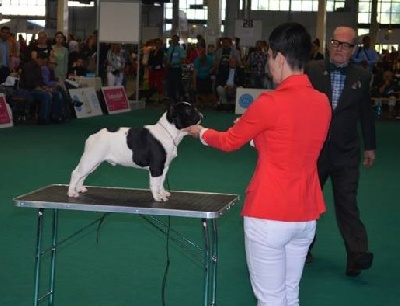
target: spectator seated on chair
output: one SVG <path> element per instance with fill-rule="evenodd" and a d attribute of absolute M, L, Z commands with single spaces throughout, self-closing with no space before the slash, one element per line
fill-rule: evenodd
<path fill-rule="evenodd" d="M 31 96 L 28 91 L 20 89 L 15 89 L 12 93 L 8 100 L 13 114 L 13 120 L 15 124 L 25 122 L 35 118 L 33 118 L 32 109 L 33 101 Z"/>
<path fill-rule="evenodd" d="M 52 96 L 50 91 L 44 83 L 42 78 L 41 67 L 47 59 L 47 54 L 39 52 L 36 57 L 37 58 L 32 59 L 23 65 L 20 80 L 20 88 L 28 91 L 34 102 L 38 103 L 39 107 L 38 112 L 38 124 L 48 124 L 51 118 Z"/>
<path fill-rule="evenodd" d="M 53 104 L 53 110 L 54 118 L 58 121 L 62 121 L 65 119 L 71 119 L 71 109 L 72 109 L 69 97 L 67 93 L 64 81 L 56 77 L 55 68 L 57 64 L 54 59 L 50 59 L 45 62 L 41 67 L 42 77 L 44 83 L 49 89 L 51 91 Z"/>
<path fill-rule="evenodd" d="M 86 68 L 84 64 L 84 60 L 83 56 L 79 54 L 80 55 L 76 55 L 76 58 L 69 69 L 68 68 L 68 73 L 67 73 L 69 78 L 73 78 L 77 76 L 87 76 L 85 75 L 89 72 Z"/>
<path fill-rule="evenodd" d="M 25 90 L 19 89 L 19 77 L 16 73 L 9 75 L 6 79 L 5 83 L 1 84 L 1 92 L 5 94 L 7 99 L 7 102 L 10 106 L 13 116 L 14 123 L 18 123 L 23 122 L 30 118 L 31 116 L 32 102 L 32 98 L 29 93 Z"/>
<path fill-rule="evenodd" d="M 243 87 L 245 80 L 245 73 L 243 68 L 238 66 L 237 61 L 235 57 L 229 57 L 229 69 L 227 70 L 219 71 L 216 77 L 216 89 L 218 96 L 219 100 L 218 104 L 217 109 L 225 110 L 230 109 L 235 106 L 236 88 L 239 87 Z"/>
<path fill-rule="evenodd" d="M 207 103 L 213 103 L 214 101 L 212 94 L 212 86 L 211 73 L 213 65 L 213 61 L 212 57 L 206 54 L 204 49 L 199 51 L 198 56 L 194 61 L 193 66 L 192 88 L 196 95 L 196 99 L 198 104 L 203 108 Z"/>
<path fill-rule="evenodd" d="M 394 79 L 394 74 L 390 71 L 385 71 L 382 76 L 382 79 L 377 82 L 373 87 L 371 93 L 372 97 L 377 98 L 384 98 L 388 99 L 388 108 L 389 118 L 393 118 L 397 115 L 399 115 L 399 105 L 396 104 L 396 99 L 400 98 L 398 96 L 400 88 L 397 80 Z M 381 107 L 383 102 L 379 99 L 375 99 L 375 107 Z"/>

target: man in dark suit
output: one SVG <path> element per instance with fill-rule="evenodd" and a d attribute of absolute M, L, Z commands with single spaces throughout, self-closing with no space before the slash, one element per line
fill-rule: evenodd
<path fill-rule="evenodd" d="M 329 132 L 318 162 L 318 168 L 321 186 L 325 183 L 329 176 L 331 179 L 337 223 L 344 242 L 347 253 L 347 262 L 346 275 L 351 276 L 359 276 L 361 270 L 371 268 L 373 255 L 368 248 L 368 239 L 365 227 L 361 220 L 357 202 L 357 194 L 359 177 L 360 149 L 358 130 L 358 124 L 360 124 L 364 148 L 363 163 L 366 168 L 370 168 L 375 160 L 375 152 L 376 146 L 374 117 L 370 102 L 369 93 L 371 74 L 368 70 L 350 63 L 356 43 L 356 33 L 351 27 L 337 27 L 334 32 L 329 46 L 330 56 L 328 60 L 311 61 L 305 69 L 315 89 L 327 94 L 332 106 L 332 118 Z"/>
<path fill-rule="evenodd" d="M 244 69 L 240 66 L 235 57 L 229 57 L 229 65 L 227 70 L 220 70 L 216 76 L 216 90 L 218 95 L 219 101 L 217 109 L 222 110 L 226 110 L 233 109 L 235 100 L 236 90 L 239 87 L 243 87 L 245 80 L 245 74 Z"/>

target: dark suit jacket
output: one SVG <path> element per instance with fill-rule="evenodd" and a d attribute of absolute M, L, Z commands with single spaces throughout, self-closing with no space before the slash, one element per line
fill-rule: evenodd
<path fill-rule="evenodd" d="M 360 160 L 360 149 L 358 123 L 361 127 L 361 133 L 365 150 L 376 150 L 375 129 L 375 119 L 371 105 L 369 93 L 371 77 L 370 72 L 359 66 L 350 64 L 348 68 L 346 79 L 343 91 L 338 101 L 337 107 L 333 110 L 330 128 L 320 159 L 329 158 L 329 161 L 335 166 L 355 166 L 359 164 Z M 332 104 L 332 90 L 329 69 L 329 61 L 320 60 L 318 61 L 310 61 L 305 70 L 314 88 L 326 94 Z"/>
<path fill-rule="evenodd" d="M 244 86 L 246 75 L 245 77 L 245 72 L 243 68 L 241 67 L 237 67 L 235 70 L 234 80 L 234 84 L 237 86 Z M 225 86 L 229 76 L 229 68 L 227 72 L 228 73 L 221 73 L 217 74 L 216 79 L 216 86 Z"/>
<path fill-rule="evenodd" d="M 43 81 L 42 76 L 41 68 L 37 63 L 36 61 L 32 59 L 23 65 L 22 72 L 21 71 L 20 81 L 21 81 L 20 85 L 23 89 L 32 90 L 40 86 L 44 86 L 45 85 Z"/>

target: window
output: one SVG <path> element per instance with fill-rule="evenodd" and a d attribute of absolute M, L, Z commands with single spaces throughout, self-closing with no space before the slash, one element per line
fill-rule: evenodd
<path fill-rule="evenodd" d="M 208 10 L 207 6 L 203 6 L 203 0 L 180 0 L 179 6 L 179 10 L 181 10 L 185 12 L 187 16 L 187 19 L 194 20 L 207 20 Z M 165 10 L 165 18 L 170 20 L 171 18 L 172 20 L 173 12 L 173 4 L 171 3 L 166 3 L 164 8 Z"/>
<path fill-rule="evenodd" d="M 204 0 L 180 0 L 179 6 L 179 10 L 185 11 L 188 24 L 202 24 L 206 25 L 208 17 L 208 7 L 203 5 Z M 173 3 L 165 3 L 164 7 L 165 29 L 166 31 L 170 31 L 172 29 L 173 9 Z M 226 0 L 222 0 L 221 7 L 221 21 L 225 20 L 226 16 Z M 220 27 L 223 29 L 223 26 Z"/>
<path fill-rule="evenodd" d="M 339 11 L 344 9 L 345 7 L 345 0 L 332 0 L 330 1 L 328 0 L 326 4 L 326 11 L 329 12 Z"/>
<path fill-rule="evenodd" d="M 68 5 L 69 7 L 84 6 L 93 7 L 94 5 L 94 1 L 90 1 L 90 3 L 86 4 L 83 3 L 78 1 L 68 1 Z M 87 2 L 89 2 L 88 0 Z"/>
<path fill-rule="evenodd" d="M 44 17 L 46 13 L 46 0 L 2 0 L 1 4 L 2 14 L 8 16 L 33 16 Z M 90 4 L 83 4 L 78 1 L 68 1 L 68 6 L 94 6 L 94 1 L 91 1 Z"/>
<path fill-rule="evenodd" d="M 318 11 L 318 0 L 251 0 L 251 9 L 254 10 L 284 11 L 311 11 L 315 12 Z M 346 0 L 327 0 L 326 8 L 328 12 L 344 9 Z M 240 7 L 243 8 L 243 0 L 240 0 Z"/>
<path fill-rule="evenodd" d="M 318 1 L 312 0 L 292 0 L 291 7 L 291 11 L 318 11 Z"/>
<path fill-rule="evenodd" d="M 400 0 L 378 0 L 378 23 L 383 25 L 400 24 Z M 358 15 L 358 23 L 361 24 L 367 25 L 371 23 L 371 13 L 372 9 L 371 0 L 359 0 Z"/>
<path fill-rule="evenodd" d="M 25 16 L 45 16 L 46 12 L 46 0 L 2 0 L 2 15 Z"/>

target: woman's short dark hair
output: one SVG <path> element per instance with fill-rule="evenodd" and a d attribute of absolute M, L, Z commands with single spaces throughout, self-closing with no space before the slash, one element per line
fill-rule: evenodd
<path fill-rule="evenodd" d="M 269 43 L 272 54 L 274 59 L 279 52 L 286 57 L 289 66 L 293 69 L 303 69 L 310 57 L 311 49 L 311 38 L 309 34 L 304 26 L 298 23 L 293 22 L 289 22 L 278 26 L 273 30 L 269 38 Z"/>

